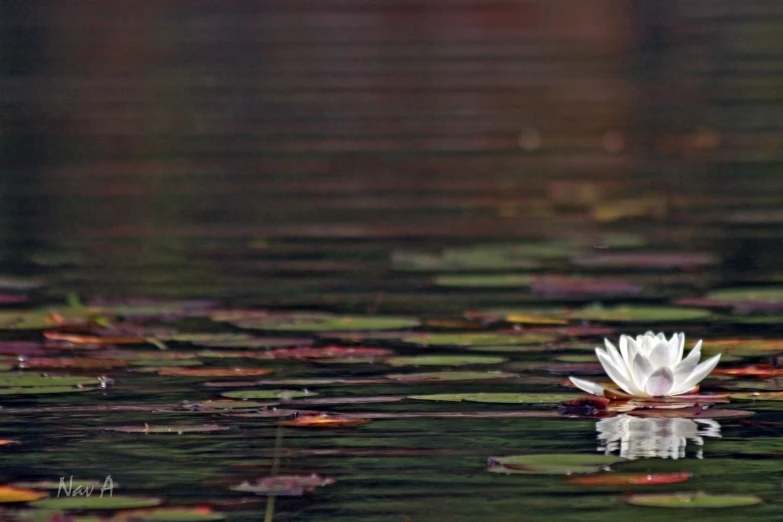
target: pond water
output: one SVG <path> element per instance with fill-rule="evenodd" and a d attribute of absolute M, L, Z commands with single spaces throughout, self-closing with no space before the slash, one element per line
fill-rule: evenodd
<path fill-rule="evenodd" d="M 0 490 L 4 516 L 27 520 L 68 520 L 56 514 L 154 520 L 266 520 L 348 521 L 533 520 L 772 520 L 780 514 L 781 380 L 783 277 L 778 265 L 780 183 L 767 176 L 708 172 L 652 182 L 619 173 L 580 179 L 522 175 L 534 165 L 499 154 L 466 160 L 456 156 L 266 159 L 243 163 L 166 161 L 79 163 L 20 174 L 6 186 L 0 351 L 3 355 L 0 463 L 3 483 L 31 491 Z M 569 374 L 605 381 L 592 349 L 604 340 L 647 331 L 685 332 L 687 348 L 703 338 L 705 354 L 724 353 L 717 371 L 702 383 L 701 393 L 729 394 L 716 403 L 627 408 L 590 403 L 564 408 L 562 402 L 585 395 L 567 384 Z M 676 506 L 726 502 L 727 507 L 681 510 L 632 504 L 653 499 L 632 494 L 673 492 Z M 163 505 L 161 512 L 112 511 L 122 505 L 100 505 L 100 489 L 114 498 L 143 497 L 127 507 Z M 90 498 L 64 488 L 71 478 L 96 482 Z M 550 454 L 583 456 L 587 462 L 559 461 Z M 504 467 L 502 456 L 526 456 Z M 719 497 L 691 497 L 696 491 Z"/>

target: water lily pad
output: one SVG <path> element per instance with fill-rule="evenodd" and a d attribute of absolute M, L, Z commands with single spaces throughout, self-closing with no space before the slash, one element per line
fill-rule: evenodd
<path fill-rule="evenodd" d="M 246 400 L 209 400 L 192 403 L 188 402 L 183 402 L 182 407 L 185 410 L 195 408 L 200 411 L 219 410 L 252 409 L 267 407 L 268 406 L 278 404 L 277 402 L 261 402 Z"/>
<path fill-rule="evenodd" d="M 456 272 L 460 271 L 521 270 L 536 269 L 540 264 L 522 252 L 515 252 L 507 248 L 490 246 L 448 249 L 440 253 L 436 253 L 401 251 L 394 252 L 392 256 L 392 265 L 396 270 L 409 271 L 449 271 Z"/>
<path fill-rule="evenodd" d="M 203 377 L 253 377 L 267 375 L 273 372 L 273 369 L 261 368 L 166 368 L 158 371 L 158 375 L 167 376 L 194 377 L 200 378 Z"/>
<path fill-rule="evenodd" d="M 76 497 L 76 496 L 67 497 L 63 496 L 55 498 L 49 498 L 36 501 L 29 505 L 36 508 L 71 510 L 113 510 L 150 507 L 159 505 L 163 502 L 161 498 L 150 497 L 128 496 L 112 494 L 112 495 L 105 494 L 102 496 L 97 495 Z"/>
<path fill-rule="evenodd" d="M 597 298 L 637 296 L 643 291 L 642 285 L 629 281 L 612 278 L 594 278 L 567 276 L 560 275 L 556 276 L 538 276 L 533 279 L 530 286 L 532 293 L 541 297 L 562 299 L 569 298 L 579 298 L 592 297 Z"/>
<path fill-rule="evenodd" d="M 292 419 L 277 421 L 278 425 L 289 427 L 326 429 L 359 426 L 371 422 L 370 420 L 356 417 L 344 417 L 336 415 L 318 414 L 303 414 Z"/>
<path fill-rule="evenodd" d="M 234 491 L 253 493 L 260 495 L 299 496 L 306 492 L 312 491 L 317 487 L 322 487 L 334 484 L 334 479 L 330 477 L 323 477 L 314 473 L 310 475 L 282 475 L 262 478 L 254 483 L 244 482 L 236 486 L 229 488 Z"/>
<path fill-rule="evenodd" d="M 0 486 L 0 504 L 11 503 L 28 502 L 38 500 L 47 497 L 47 493 L 19 487 L 5 485 L 7 486 Z"/>
<path fill-rule="evenodd" d="M 554 404 L 580 397 L 580 395 L 568 393 L 458 393 L 450 394 L 412 395 L 408 397 L 410 399 L 432 401 L 457 402 L 470 402 L 504 404 Z"/>
<path fill-rule="evenodd" d="M 425 355 L 421 356 L 395 357 L 386 360 L 385 363 L 394 366 L 456 366 L 473 365 L 498 364 L 506 361 L 505 357 L 489 356 L 453 355 Z"/>
<path fill-rule="evenodd" d="M 46 386 L 42 387 L 18 387 L 0 388 L 0 395 L 3 396 L 26 395 L 48 395 L 70 393 L 75 393 L 93 391 L 101 389 L 100 387 L 96 387 L 54 386 Z"/>
<path fill-rule="evenodd" d="M 329 316 L 325 315 L 317 316 L 310 314 L 281 314 L 258 318 L 233 321 L 234 325 L 240 328 L 249 329 L 313 332 L 319 332 L 353 330 L 390 330 L 415 327 L 421 323 L 418 319 L 405 317 L 375 316 Z"/>
<path fill-rule="evenodd" d="M 764 356 L 773 355 L 777 353 L 783 353 L 783 340 L 773 339 L 707 339 L 703 341 L 702 352 L 704 356 L 711 356 L 719 353 L 729 354 L 739 356 Z"/>
<path fill-rule="evenodd" d="M 51 376 L 25 372 L 2 372 L 0 375 L 0 387 L 45 387 L 50 386 L 54 387 L 75 386 L 99 386 L 105 384 L 106 380 L 92 377 L 60 376 Z"/>
<path fill-rule="evenodd" d="M 714 264 L 718 261 L 716 257 L 707 253 L 648 252 L 644 253 L 631 253 L 614 252 L 602 254 L 592 254 L 575 258 L 571 261 L 574 265 L 587 268 L 614 269 L 661 270 L 677 269 L 682 270 L 690 270 Z"/>
<path fill-rule="evenodd" d="M 754 401 L 783 401 L 783 391 L 771 391 L 769 392 L 738 392 L 729 394 L 730 399 Z"/>
<path fill-rule="evenodd" d="M 533 334 L 509 334 L 486 332 L 465 332 L 461 333 L 430 333 L 412 334 L 402 339 L 405 343 L 417 344 L 427 346 L 486 346 L 517 345 L 536 344 L 553 340 L 552 336 Z"/>
<path fill-rule="evenodd" d="M 274 390 L 246 390 L 221 393 L 222 397 L 238 399 L 268 399 L 283 400 L 314 396 L 318 394 L 317 393 L 305 391 L 272 389 Z"/>
<path fill-rule="evenodd" d="M 62 481 L 44 480 L 32 482 L 16 482 L 12 486 L 23 488 L 53 490 L 57 490 L 64 486 L 66 491 L 71 491 L 71 489 L 81 488 L 82 491 L 91 488 L 99 492 L 104 485 L 104 481 L 90 480 L 86 479 L 84 480 L 74 479 L 70 476 L 69 480 L 62 479 Z M 119 483 L 113 482 L 110 484 L 115 488 L 119 487 Z"/>
<path fill-rule="evenodd" d="M 384 377 L 390 380 L 411 383 L 432 382 L 453 381 L 471 381 L 501 379 L 507 379 L 517 377 L 517 375 L 509 373 L 492 371 L 487 372 L 471 371 L 445 371 L 441 372 L 433 372 L 400 374 L 389 374 Z"/>
<path fill-rule="evenodd" d="M 222 513 L 214 512 L 208 507 L 197 507 L 195 508 L 162 508 L 150 510 L 146 512 L 136 512 L 129 514 L 132 522 L 212 522 L 225 520 L 226 516 Z"/>
<path fill-rule="evenodd" d="M 759 504 L 763 502 L 760 497 L 753 495 L 731 494 L 711 494 L 703 492 L 684 492 L 678 493 L 636 494 L 625 496 L 625 502 L 632 505 L 650 507 L 697 509 L 704 508 L 725 508 L 749 506 Z"/>
<path fill-rule="evenodd" d="M 769 286 L 771 287 L 752 287 L 730 288 L 713 291 L 708 293 L 706 297 L 710 299 L 718 301 L 737 302 L 751 301 L 770 302 L 783 302 L 783 287 Z"/>
<path fill-rule="evenodd" d="M 531 282 L 531 276 L 526 275 L 514 274 L 471 275 L 467 274 L 465 275 L 445 275 L 437 276 L 433 281 L 436 286 L 463 288 L 521 288 L 529 286 Z"/>
<path fill-rule="evenodd" d="M 636 485 L 659 485 L 685 482 L 692 477 L 691 473 L 683 472 L 679 473 L 603 473 L 597 474 L 569 476 L 566 480 L 567 483 L 572 485 L 593 486 L 613 486 Z"/>
<path fill-rule="evenodd" d="M 302 346 L 304 347 L 280 348 L 267 351 L 268 356 L 273 359 L 300 359 L 311 360 L 334 359 L 372 359 L 390 355 L 392 351 L 384 348 L 355 346 L 349 347 L 336 346 L 316 347 Z"/>
<path fill-rule="evenodd" d="M 500 457 L 489 457 L 488 462 L 488 471 L 499 473 L 528 474 L 543 474 L 566 475 L 577 473 L 592 473 L 604 470 L 612 464 L 624 461 L 624 459 L 609 455 L 583 454 L 540 454 L 536 455 L 520 455 Z"/>
<path fill-rule="evenodd" d="M 211 432 L 228 430 L 228 427 L 215 424 L 189 425 L 145 425 L 120 426 L 104 428 L 108 431 L 127 433 L 158 434 L 174 434 Z"/>
<path fill-rule="evenodd" d="M 711 315 L 711 311 L 692 308 L 658 306 L 635 306 L 625 305 L 623 306 L 611 307 L 591 306 L 571 313 L 570 317 L 574 319 L 611 322 L 655 323 L 693 321 L 705 319 Z"/>

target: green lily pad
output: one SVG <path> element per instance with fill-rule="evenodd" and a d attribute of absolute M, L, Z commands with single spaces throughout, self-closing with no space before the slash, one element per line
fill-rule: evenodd
<path fill-rule="evenodd" d="M 633 494 L 625 497 L 625 502 L 632 505 L 650 507 L 679 508 L 693 509 L 706 508 L 720 508 L 743 507 L 759 504 L 763 502 L 760 497 L 753 495 L 731 494 L 711 494 L 703 492 L 683 492 L 681 493 L 667 493 Z"/>
<path fill-rule="evenodd" d="M 494 274 L 490 275 L 445 275 L 437 276 L 433 281 L 435 285 L 445 287 L 506 288 L 521 288 L 529 286 L 532 280 L 531 276 L 516 274 Z"/>
<path fill-rule="evenodd" d="M 293 399 L 318 395 L 317 393 L 305 391 L 272 389 L 274 390 L 246 390 L 227 392 L 220 394 L 224 397 L 238 399 L 263 399 L 278 400 Z"/>
<path fill-rule="evenodd" d="M 517 374 L 493 371 L 482 372 L 478 371 L 444 371 L 442 372 L 431 372 L 400 374 L 389 374 L 384 377 L 394 381 L 413 383 L 436 382 L 453 381 L 469 381 L 482 380 L 507 379 L 517 377 Z"/>
<path fill-rule="evenodd" d="M 228 427 L 215 424 L 187 425 L 137 425 L 119 426 L 104 428 L 108 431 L 127 433 L 158 434 L 174 434 L 211 432 L 228 430 Z"/>
<path fill-rule="evenodd" d="M 270 405 L 277 404 L 276 402 L 260 402 L 248 400 L 218 400 L 214 401 L 202 401 L 194 403 L 184 403 L 182 408 L 187 409 L 194 406 L 202 411 L 215 410 L 253 409 L 263 408 Z"/>
<path fill-rule="evenodd" d="M 367 330 L 391 330 L 415 327 L 419 325 L 420 321 L 414 318 L 379 316 L 314 316 L 310 314 L 281 314 L 249 319 L 245 319 L 231 322 L 237 327 L 248 329 L 312 332 Z"/>
<path fill-rule="evenodd" d="M 729 394 L 730 399 L 754 401 L 783 401 L 783 391 L 773 391 L 765 392 L 738 392 Z"/>
<path fill-rule="evenodd" d="M 92 317 L 102 315 L 102 310 L 94 308 L 77 308 L 62 306 L 56 307 L 26 310 L 8 310 L 0 311 L 0 329 L 5 330 L 40 330 L 51 328 L 56 325 L 58 321 L 71 321 L 75 322 L 84 321 Z M 58 316 L 57 321 L 53 317 Z"/>
<path fill-rule="evenodd" d="M 425 356 L 394 357 L 386 360 L 385 363 L 394 366 L 456 366 L 471 365 L 498 364 L 506 361 L 505 357 L 489 356 L 453 355 L 431 355 L 433 356 L 423 355 Z"/>
<path fill-rule="evenodd" d="M 486 346 L 519 345 L 537 344 L 551 341 L 555 337 L 544 334 L 515 334 L 511 335 L 507 334 L 487 332 L 488 333 L 474 332 L 469 332 L 465 333 L 430 333 L 412 334 L 401 339 L 407 343 L 429 346 Z"/>
<path fill-rule="evenodd" d="M 139 514 L 133 516 L 133 522 L 211 522 L 225 520 L 226 516 L 224 514 L 210 511 L 202 508 L 162 508 Z"/>
<path fill-rule="evenodd" d="M 711 312 L 707 310 L 692 308 L 658 306 L 635 306 L 625 305 L 623 306 L 611 307 L 591 306 L 571 313 L 570 317 L 574 319 L 610 322 L 658 323 L 667 322 L 676 322 L 702 320 L 710 316 Z"/>
<path fill-rule="evenodd" d="M 63 477 L 62 481 L 44 480 L 33 482 L 17 482 L 12 484 L 13 487 L 28 489 L 38 489 L 57 490 L 64 486 L 66 491 L 71 491 L 71 488 L 75 489 L 80 487 L 83 491 L 92 488 L 99 493 L 101 488 L 104 486 L 104 481 L 71 479 L 67 480 L 67 482 Z M 113 482 L 111 484 L 113 488 L 119 487 L 119 483 Z"/>
<path fill-rule="evenodd" d="M 11 387 L 42 387 L 89 386 L 98 386 L 104 384 L 103 380 L 96 378 L 88 377 L 66 376 L 50 376 L 25 372 L 4 372 L 0 374 L 0 387 L 8 388 Z"/>
<path fill-rule="evenodd" d="M 706 356 L 711 356 L 717 354 L 730 354 L 736 356 L 767 356 L 779 353 L 783 353 L 783 341 L 775 339 L 716 339 L 712 340 L 704 340 L 702 348 L 702 354 Z"/>
<path fill-rule="evenodd" d="M 526 270 L 538 268 L 539 263 L 522 252 L 515 252 L 507 248 L 491 246 L 448 249 L 441 253 L 436 253 L 401 251 L 395 252 L 392 256 L 392 264 L 396 270 L 409 271 L 450 271 L 454 272 L 465 271 L 494 270 Z"/>
<path fill-rule="evenodd" d="M 604 470 L 609 465 L 625 461 L 621 458 L 609 455 L 585 454 L 540 454 L 536 455 L 521 455 L 498 457 L 489 457 L 488 462 L 488 471 L 498 473 L 570 475 L 576 473 L 592 473 Z"/>
<path fill-rule="evenodd" d="M 29 504 L 31 507 L 38 508 L 70 510 L 113 510 L 137 508 L 152 507 L 159 505 L 163 502 L 161 498 L 114 495 L 109 495 L 104 492 L 104 495 L 80 496 L 49 498 L 36 501 Z"/>
<path fill-rule="evenodd" d="M 708 293 L 706 297 L 717 301 L 742 302 L 750 301 L 771 302 L 783 302 L 783 287 L 777 287 L 771 286 L 769 287 L 752 287 L 730 288 L 718 290 Z"/>
<path fill-rule="evenodd" d="M 43 387 L 18 387 L 0 388 L 0 395 L 4 396 L 23 395 L 46 395 L 70 393 L 74 393 L 94 391 L 102 388 L 96 387 L 52 386 L 45 386 Z"/>
<path fill-rule="evenodd" d="M 582 396 L 581 395 L 570 393 L 487 393 L 458 393 L 456 394 L 444 394 L 414 395 L 408 396 L 409 399 L 444 402 L 471 402 L 505 404 L 555 404 Z"/>

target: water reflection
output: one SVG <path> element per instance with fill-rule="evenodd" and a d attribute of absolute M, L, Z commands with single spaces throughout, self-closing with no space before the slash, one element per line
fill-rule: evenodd
<path fill-rule="evenodd" d="M 677 459 L 686 458 L 686 447 L 689 441 L 696 447 L 695 458 L 703 459 L 704 437 L 721 437 L 720 424 L 712 419 L 660 418 L 643 418 L 626 415 L 599 420 L 596 425 L 599 445 L 598 450 L 607 454 L 617 454 L 621 457 L 632 460 L 655 457 Z"/>

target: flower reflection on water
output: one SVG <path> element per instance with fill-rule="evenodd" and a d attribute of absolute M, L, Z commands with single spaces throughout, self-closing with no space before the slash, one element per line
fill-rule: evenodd
<path fill-rule="evenodd" d="M 713 419 L 659 418 L 643 418 L 625 415 L 603 419 L 597 422 L 596 427 L 598 434 L 599 450 L 608 455 L 617 453 L 621 457 L 631 460 L 655 457 L 677 459 L 686 457 L 686 446 L 689 440 L 696 445 L 696 458 L 703 459 L 703 437 L 721 437 L 720 424 Z"/>

